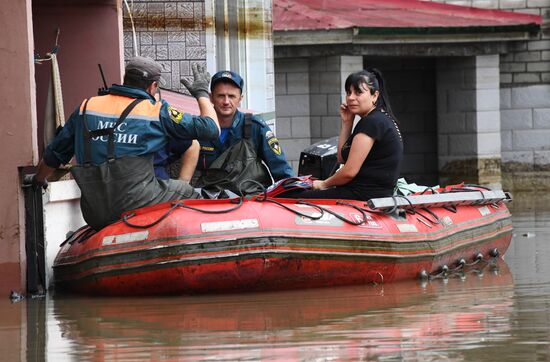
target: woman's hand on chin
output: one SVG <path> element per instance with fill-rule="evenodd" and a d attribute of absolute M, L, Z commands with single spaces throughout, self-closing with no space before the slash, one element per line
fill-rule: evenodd
<path fill-rule="evenodd" d="M 349 108 L 346 103 L 342 103 L 340 106 L 340 114 L 342 122 L 342 123 L 347 125 L 352 124 L 355 117 L 355 114 L 351 112 Z"/>

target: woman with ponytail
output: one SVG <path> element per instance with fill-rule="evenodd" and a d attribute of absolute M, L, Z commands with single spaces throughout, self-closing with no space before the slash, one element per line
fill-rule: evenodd
<path fill-rule="evenodd" d="M 348 76 L 345 83 L 346 99 L 340 106 L 341 126 L 338 145 L 338 161 L 344 165 L 336 173 L 325 180 L 314 180 L 312 189 L 292 196 L 298 198 L 318 198 L 367 200 L 373 198 L 392 196 L 399 174 L 403 151 L 403 141 L 396 119 L 393 114 L 381 72 L 377 69 L 373 68 L 353 73 Z M 356 116 L 362 117 L 353 129 L 353 123 Z"/>

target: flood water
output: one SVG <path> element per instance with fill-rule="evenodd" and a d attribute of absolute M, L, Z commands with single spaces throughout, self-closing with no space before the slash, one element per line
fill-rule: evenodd
<path fill-rule="evenodd" d="M 534 195 L 515 194 L 512 207 L 515 236 L 503 262 L 471 270 L 464 275 L 422 283 L 418 281 L 388 285 L 372 285 L 287 292 L 154 298 L 90 298 L 49 294 L 45 300 L 29 300 L 12 304 L 7 297 L 0 300 L 0 359 L 8 361 L 26 360 L 73 361 L 199 360 L 230 361 L 357 361 L 550 361 L 550 200 Z"/>

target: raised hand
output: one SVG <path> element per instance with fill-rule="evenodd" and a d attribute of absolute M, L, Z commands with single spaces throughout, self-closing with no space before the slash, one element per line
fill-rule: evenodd
<path fill-rule="evenodd" d="M 204 97 L 209 98 L 209 88 L 208 88 L 211 76 L 206 70 L 206 68 L 201 66 L 197 63 L 193 63 L 192 67 L 193 77 L 193 83 L 184 78 L 180 78 L 180 82 L 186 87 L 193 97 L 197 98 Z"/>

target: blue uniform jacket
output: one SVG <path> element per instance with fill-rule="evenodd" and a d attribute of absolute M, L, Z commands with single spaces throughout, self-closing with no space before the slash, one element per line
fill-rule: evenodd
<path fill-rule="evenodd" d="M 251 139 L 256 148 L 257 155 L 263 160 L 268 167 L 275 181 L 288 177 L 294 176 L 294 172 L 287 161 L 284 153 L 276 137 L 267 124 L 260 117 L 252 116 Z M 197 169 L 202 170 L 209 168 L 213 161 L 224 152 L 228 148 L 243 138 L 244 120 L 245 114 L 237 110 L 232 125 L 227 136 L 222 144 L 218 138 L 212 141 L 199 139 L 201 146 L 200 154 Z"/>
<path fill-rule="evenodd" d="M 219 134 L 214 121 L 208 117 L 201 117 L 179 112 L 163 100 L 158 102 L 144 90 L 129 86 L 113 85 L 109 90 L 109 94 L 90 98 L 86 110 L 88 126 L 90 130 L 112 127 L 128 104 L 138 97 L 143 99 L 117 128 L 114 133 L 115 149 L 115 158 L 127 155 L 138 156 L 144 156 L 152 154 L 165 147 L 170 138 L 174 139 L 187 140 L 200 138 L 207 139 L 217 139 Z M 83 164 L 83 160 L 82 113 L 84 101 L 79 109 L 75 110 L 59 133 L 47 147 L 44 153 L 44 161 L 48 166 L 56 168 L 61 164 L 67 164 L 74 154 L 78 164 Z M 92 138 L 92 163 L 98 165 L 106 161 L 107 153 L 107 136 Z"/>

